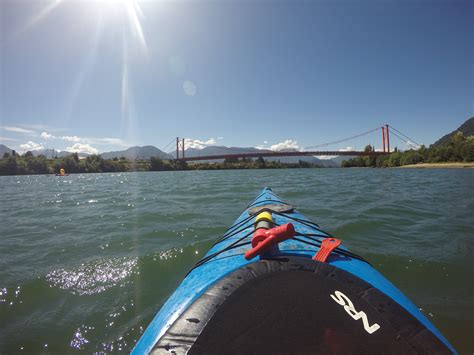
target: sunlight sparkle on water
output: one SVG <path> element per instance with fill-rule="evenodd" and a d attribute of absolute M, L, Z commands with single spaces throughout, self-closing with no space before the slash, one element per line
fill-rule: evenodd
<path fill-rule="evenodd" d="M 138 261 L 137 258 L 124 258 L 115 258 L 95 261 L 87 264 L 83 264 L 74 269 L 60 269 L 52 271 L 46 275 L 46 278 L 52 286 L 67 290 L 74 294 L 85 295 L 90 295 L 99 293 L 122 282 L 136 271 Z"/>

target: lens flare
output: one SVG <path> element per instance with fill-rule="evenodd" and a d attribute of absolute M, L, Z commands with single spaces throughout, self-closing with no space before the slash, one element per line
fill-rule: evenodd
<path fill-rule="evenodd" d="M 11 33 L 9 37 L 4 44 L 8 44 L 15 41 L 18 37 L 32 29 L 36 25 L 46 18 L 64 1 L 62 0 L 56 0 L 49 3 L 39 11 L 31 16 L 27 22 L 23 26 L 12 33 Z"/>
<path fill-rule="evenodd" d="M 144 17 L 139 4 L 138 0 L 96 0 L 96 3 L 101 6 L 101 11 L 105 17 L 123 17 L 128 24 L 130 31 L 129 31 L 145 50 L 147 46 L 142 26 L 141 21 Z"/>
<path fill-rule="evenodd" d="M 132 60 L 128 58 L 137 54 L 147 56 L 148 52 L 146 37 L 143 28 L 142 23 L 145 17 L 140 6 L 140 0 L 91 0 L 87 1 L 67 0 L 50 0 L 30 17 L 23 26 L 10 35 L 4 43 L 0 43 L 0 47 L 8 45 L 17 40 L 19 36 L 24 35 L 47 20 L 53 12 L 62 11 L 66 14 L 76 14 L 80 23 L 82 14 L 87 13 L 82 19 L 86 23 L 91 23 L 91 13 L 97 20 L 97 27 L 90 49 L 86 52 L 85 57 L 70 88 L 65 107 L 65 117 L 70 117 L 75 106 L 87 74 L 92 72 L 105 28 L 111 26 L 117 26 L 122 33 L 121 40 L 117 44 L 117 48 L 122 50 L 122 68 L 120 73 L 121 79 L 121 96 L 119 97 L 122 115 L 122 124 L 130 140 L 134 140 L 134 118 L 133 95 L 130 83 L 133 72 L 130 67 Z M 83 12 L 77 9 L 88 10 Z"/>

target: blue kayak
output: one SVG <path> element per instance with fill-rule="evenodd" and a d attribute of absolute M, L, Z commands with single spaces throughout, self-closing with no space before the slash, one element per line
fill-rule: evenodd
<path fill-rule="evenodd" d="M 457 353 L 447 340 L 407 297 L 363 258 L 349 251 L 340 240 L 333 237 L 281 199 L 269 188 L 265 188 L 237 219 L 222 237 L 217 240 L 208 252 L 192 269 L 153 319 L 132 351 L 133 354 L 243 354 L 247 353 L 292 354 L 326 353 L 335 354 L 360 353 Z"/>

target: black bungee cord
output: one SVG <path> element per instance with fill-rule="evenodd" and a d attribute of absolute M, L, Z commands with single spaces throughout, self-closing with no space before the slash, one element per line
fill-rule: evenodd
<path fill-rule="evenodd" d="M 324 231 L 316 223 L 283 213 L 274 211 L 270 208 L 263 208 L 258 212 L 269 212 L 289 219 L 302 224 L 318 232 L 324 233 L 325 235 L 313 233 L 302 233 L 295 231 L 295 235 L 293 239 L 304 244 L 320 248 L 322 242 L 314 237 L 325 238 L 332 238 L 331 234 Z M 250 245 L 251 241 L 242 242 L 253 234 L 254 230 L 252 229 L 241 237 L 224 248 L 201 259 L 188 271 L 187 275 L 195 269 L 210 261 L 222 253 L 238 248 L 245 245 Z M 238 223 L 227 230 L 226 233 L 213 244 L 212 247 L 254 226 L 254 222 L 244 227 L 241 227 L 253 219 L 256 215 L 251 215 Z M 344 256 L 359 260 L 368 263 L 370 266 L 370 263 L 362 257 L 349 251 L 348 251 L 337 248 L 331 252 Z M 280 224 L 273 222 L 273 226 L 280 226 Z M 309 240 L 302 239 L 297 237 L 303 237 Z"/>

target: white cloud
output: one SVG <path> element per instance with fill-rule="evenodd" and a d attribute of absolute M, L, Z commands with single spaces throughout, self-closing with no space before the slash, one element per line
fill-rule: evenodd
<path fill-rule="evenodd" d="M 117 138 L 104 137 L 102 138 L 90 137 L 80 137 L 75 135 L 73 136 L 54 136 L 53 134 L 43 131 L 40 136 L 45 140 L 54 139 L 62 140 L 69 142 L 86 144 L 93 145 L 109 145 L 124 146 L 124 147 L 129 145 L 121 139 Z"/>
<path fill-rule="evenodd" d="M 280 143 L 275 144 L 270 147 L 270 149 L 274 151 L 289 150 L 301 150 L 301 149 L 298 144 L 297 141 L 295 141 L 287 139 L 287 140 L 284 141 Z"/>
<path fill-rule="evenodd" d="M 44 149 L 44 146 L 38 143 L 31 141 L 26 142 L 28 143 L 22 144 L 20 146 L 23 150 L 28 151 L 40 150 Z"/>
<path fill-rule="evenodd" d="M 268 140 L 267 142 L 266 140 L 262 143 L 267 144 L 268 144 Z"/>
<path fill-rule="evenodd" d="M 211 138 L 206 141 L 196 140 L 188 138 L 186 138 L 185 141 L 185 149 L 192 148 L 198 149 L 202 149 L 209 145 L 214 145 L 217 143 L 215 139 L 213 138 Z"/>
<path fill-rule="evenodd" d="M 16 133 L 33 135 L 37 133 L 35 131 L 19 127 L 11 126 L 2 126 L 3 129 L 7 131 Z"/>
<path fill-rule="evenodd" d="M 52 138 L 56 138 L 53 135 L 44 131 L 43 131 L 40 136 L 44 139 L 47 140 Z"/>
<path fill-rule="evenodd" d="M 346 151 L 352 151 L 355 149 L 352 147 L 345 147 L 347 148 L 342 148 L 337 151 L 339 151 L 343 152 Z"/>
<path fill-rule="evenodd" d="M 36 131 L 58 132 L 63 132 L 68 130 L 69 129 L 63 128 L 61 128 L 55 125 L 56 126 L 50 126 L 42 124 L 20 124 L 20 126 L 24 128 L 29 129 Z"/>
<path fill-rule="evenodd" d="M 216 138 L 218 139 L 216 140 L 222 140 L 225 138 L 221 136 Z"/>
<path fill-rule="evenodd" d="M 115 145 L 124 146 L 128 146 L 128 144 L 121 139 L 117 138 L 110 138 L 107 137 L 103 138 L 82 138 L 81 140 L 84 142 L 91 144 Z"/>
<path fill-rule="evenodd" d="M 98 150 L 90 145 L 88 144 L 77 143 L 72 146 L 65 149 L 67 151 L 79 153 L 96 154 L 98 153 Z"/>
<path fill-rule="evenodd" d="M 109 145 L 128 146 L 128 144 L 121 139 L 117 138 L 111 138 L 107 137 L 101 138 L 88 137 L 68 136 L 63 136 L 61 137 L 56 137 L 58 138 L 67 141 L 71 142 L 88 144 L 101 145 Z"/>
<path fill-rule="evenodd" d="M 17 141 L 17 139 L 6 137 L 0 137 L 0 142 L 3 141 L 10 141 L 14 142 L 12 141 Z"/>
<path fill-rule="evenodd" d="M 60 139 L 71 142 L 80 142 L 81 140 L 82 139 L 77 136 L 64 136 L 60 137 Z"/>
<path fill-rule="evenodd" d="M 314 156 L 317 158 L 323 160 L 329 160 L 335 158 L 335 156 Z"/>
<path fill-rule="evenodd" d="M 191 81 L 185 81 L 183 84 L 183 90 L 186 95 L 191 96 L 195 96 L 197 92 L 197 88 L 196 84 Z"/>
<path fill-rule="evenodd" d="M 91 147 L 94 145 L 107 145 L 127 147 L 130 145 L 120 138 L 102 137 L 80 137 L 76 135 L 55 136 L 51 133 L 53 130 L 41 125 L 31 125 L 27 126 L 22 124 L 23 127 L 42 128 L 40 136 L 43 140 L 60 140 L 75 143 L 79 143 L 82 145 L 77 145 L 75 144 L 69 148 L 77 147 L 77 149 L 83 149 L 97 152 L 96 148 Z M 10 132 L 34 136 L 38 136 L 38 132 L 30 129 L 14 126 L 0 126 L 0 129 Z M 23 145 L 27 146 L 29 147 L 24 149 L 32 150 L 35 145 L 31 145 L 29 141 Z M 2 137 L 0 140 L 7 141 L 15 141 L 16 139 L 12 138 Z M 212 142 L 209 141 L 200 143 L 207 144 L 213 144 Z M 43 145 L 41 148 L 34 148 L 37 149 L 43 149 Z"/>
<path fill-rule="evenodd" d="M 40 124 L 21 124 L 21 126 L 28 129 L 37 130 L 41 130 L 43 131 L 50 130 L 48 126 Z"/>

